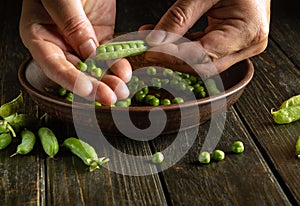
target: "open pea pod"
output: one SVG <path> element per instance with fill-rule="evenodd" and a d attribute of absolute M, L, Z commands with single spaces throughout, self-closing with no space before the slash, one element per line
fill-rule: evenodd
<path fill-rule="evenodd" d="M 18 112 L 20 108 L 24 105 L 24 101 L 22 92 L 20 92 L 20 94 L 14 99 L 9 102 L 5 103 L 6 104 L 1 105 L 0 110 L 0 116 L 3 118 L 7 117 Z"/>

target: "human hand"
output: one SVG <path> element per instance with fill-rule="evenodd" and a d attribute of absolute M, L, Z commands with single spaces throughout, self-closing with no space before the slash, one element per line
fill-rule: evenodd
<path fill-rule="evenodd" d="M 177 0 L 174 4 L 163 16 L 157 25 L 144 25 L 139 30 L 144 30 L 153 29 L 158 31 L 150 33 L 146 38 L 149 44 L 153 46 L 153 51 L 159 52 L 149 52 L 145 55 L 148 60 L 153 61 L 164 61 L 171 64 L 178 64 L 178 70 L 187 70 L 187 67 L 180 68 L 180 62 L 174 58 L 170 58 L 170 55 L 163 55 L 164 52 L 178 57 L 192 57 L 193 69 L 205 77 L 217 74 L 225 70 L 234 64 L 242 60 L 256 55 L 264 51 L 268 43 L 268 39 L 270 16 L 270 0 L 247 0 L 243 1 L 237 0 L 209 0 L 205 1 L 199 0 Z M 204 13 L 208 18 L 208 25 L 204 32 L 186 33 Z M 171 35 L 174 33 L 185 36 L 194 41 L 185 43 L 178 44 L 172 43 L 178 40 L 178 35 Z M 202 61 L 208 62 L 203 56 L 203 52 L 209 56 L 214 66 L 205 66 Z M 199 50 L 200 60 L 195 61 L 195 48 Z"/>
<path fill-rule="evenodd" d="M 88 0 L 24 0 L 20 22 L 20 32 L 23 43 L 29 50 L 33 58 L 49 78 L 63 87 L 81 96 L 98 101 L 104 104 L 112 104 L 118 99 L 124 99 L 130 94 L 125 83 L 130 80 L 132 71 L 129 62 L 123 59 L 116 62 L 110 67 L 111 74 L 107 74 L 99 81 L 84 74 L 74 67 L 80 59 L 84 60 L 92 54 L 98 45 L 107 41 L 113 37 L 115 20 L 116 4 L 115 0 L 100 0 L 96 1 Z"/>

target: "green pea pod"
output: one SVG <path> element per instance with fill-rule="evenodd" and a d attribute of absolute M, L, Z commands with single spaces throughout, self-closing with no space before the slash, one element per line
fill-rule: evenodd
<path fill-rule="evenodd" d="M 280 109 L 285 108 L 299 104 L 300 104 L 300 94 L 298 95 L 293 96 L 286 100 L 281 104 Z"/>
<path fill-rule="evenodd" d="M 297 158 L 299 158 L 300 160 L 300 136 L 299 136 L 296 142 L 296 154 Z"/>
<path fill-rule="evenodd" d="M 4 118 L 9 116 L 13 114 L 18 112 L 20 108 L 24 105 L 23 95 L 21 91 L 20 94 L 14 99 L 13 100 L 2 105 L 1 104 L 0 111 L 0 116 Z"/>
<path fill-rule="evenodd" d="M 11 132 L 12 136 L 15 137 L 16 137 L 16 135 L 15 131 L 11 125 L 6 121 L 4 120 L 0 120 L 0 134 L 4 133 L 8 133 Z"/>
<path fill-rule="evenodd" d="M 97 49 L 96 60 L 105 60 L 121 58 L 129 56 L 132 56 L 140 54 L 144 52 L 148 49 L 148 47 L 143 40 L 132 40 L 134 41 L 114 42 L 109 43 L 102 45 L 100 45 Z"/>
<path fill-rule="evenodd" d="M 23 155 L 27 154 L 33 150 L 36 140 L 35 134 L 31 131 L 26 129 L 24 130 L 22 130 L 21 133 L 22 140 L 21 144 L 18 145 L 16 153 L 14 153 L 11 157 L 16 155 L 19 154 Z"/>
<path fill-rule="evenodd" d="M 40 123 L 39 122 L 36 118 L 31 115 L 27 114 L 19 114 L 15 113 L 15 114 L 9 116 L 3 119 L 6 121 L 12 126 L 15 132 L 18 132 L 25 128 L 29 128 L 34 129 L 39 126 Z"/>
<path fill-rule="evenodd" d="M 10 133 L 4 133 L 0 134 L 0 150 L 1 150 L 7 147 L 12 141 L 12 137 Z"/>
<path fill-rule="evenodd" d="M 58 141 L 55 135 L 52 130 L 46 127 L 40 127 L 38 131 L 38 135 L 41 142 L 43 148 L 46 154 L 51 158 L 52 158 L 56 155 L 59 150 L 59 146 Z"/>
<path fill-rule="evenodd" d="M 98 156 L 94 148 L 89 144 L 79 139 L 72 137 L 65 139 L 64 143 L 63 141 L 63 146 L 69 149 L 69 150 L 83 161 L 85 165 L 89 166 L 90 171 L 94 171 L 95 169 L 99 168 L 99 166 L 108 161 L 110 161 L 106 158 L 98 158 Z"/>
<path fill-rule="evenodd" d="M 292 106 L 288 106 L 290 107 L 280 109 L 276 111 L 271 111 L 271 113 L 275 122 L 278 124 L 285 124 L 290 123 L 296 121 L 300 119 L 300 105 L 296 105 Z"/>

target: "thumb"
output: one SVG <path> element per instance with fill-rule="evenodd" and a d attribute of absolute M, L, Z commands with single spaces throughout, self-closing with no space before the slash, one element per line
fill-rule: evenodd
<path fill-rule="evenodd" d="M 147 41 L 150 45 L 155 46 L 162 44 L 174 42 L 175 41 L 186 33 L 205 12 L 211 8 L 217 0 L 179 0 L 175 2 L 163 16 L 153 30 L 157 30 L 159 31 L 154 31 L 149 34 L 146 38 Z M 171 35 L 175 33 L 176 35 Z"/>
<path fill-rule="evenodd" d="M 55 23 L 61 31 L 63 35 L 66 40 L 77 53 L 78 54 L 85 59 L 92 54 L 95 50 L 98 44 L 98 42 L 92 25 L 88 19 L 84 11 L 82 3 L 80 0 L 42 0 L 43 5 Z"/>

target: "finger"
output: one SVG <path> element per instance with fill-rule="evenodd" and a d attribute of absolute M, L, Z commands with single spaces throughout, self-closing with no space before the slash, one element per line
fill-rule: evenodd
<path fill-rule="evenodd" d="M 155 27 L 155 30 L 159 30 L 159 32 L 151 32 L 147 37 L 147 42 L 151 45 L 156 45 L 173 42 L 177 40 L 179 36 L 175 35 L 173 37 L 172 32 L 182 36 L 188 31 L 203 14 L 217 2 L 217 0 L 212 1 L 208 0 L 177 0 L 163 16 Z"/>
<path fill-rule="evenodd" d="M 119 78 L 113 75 L 107 75 L 109 74 L 105 75 L 101 78 L 101 81 L 107 85 L 108 85 L 111 90 L 115 95 L 117 99 L 124 99 L 128 97 L 129 95 L 129 91 L 125 83 Z"/>
<path fill-rule="evenodd" d="M 97 101 L 105 105 L 109 105 L 113 104 L 117 101 L 117 97 L 113 90 L 106 84 L 104 82 L 96 80 L 95 78 L 91 78 L 93 87 L 91 94 L 86 98 L 92 101 Z"/>
<path fill-rule="evenodd" d="M 119 59 L 111 63 L 110 70 L 113 74 L 120 78 L 121 80 L 125 82 L 129 82 L 131 78 L 132 74 L 132 69 L 130 63 L 125 59 Z"/>
<path fill-rule="evenodd" d="M 72 47 L 76 52 L 84 58 L 86 58 L 92 54 L 95 50 L 98 44 L 98 43 L 93 27 L 90 22 L 86 16 L 85 12 L 84 12 L 82 4 L 80 0 L 72 0 L 71 2 L 68 0 L 42 0 L 42 2 L 47 11 L 53 20 L 60 29 L 67 41 Z"/>
<path fill-rule="evenodd" d="M 42 69 L 47 77 L 49 78 L 63 87 L 81 96 L 85 97 L 89 95 L 92 91 L 92 84 L 88 77 L 81 72 L 76 69 L 73 64 L 68 61 L 63 51 L 56 45 L 46 41 L 40 40 L 36 40 L 31 43 L 31 53 L 33 57 L 37 63 Z M 74 85 L 81 85 L 79 87 Z M 68 58 L 71 58 L 70 54 Z"/>
<path fill-rule="evenodd" d="M 155 25 L 151 24 L 146 24 L 144 25 L 143 25 L 138 29 L 139 31 L 148 30 L 153 30 L 155 27 Z"/>

